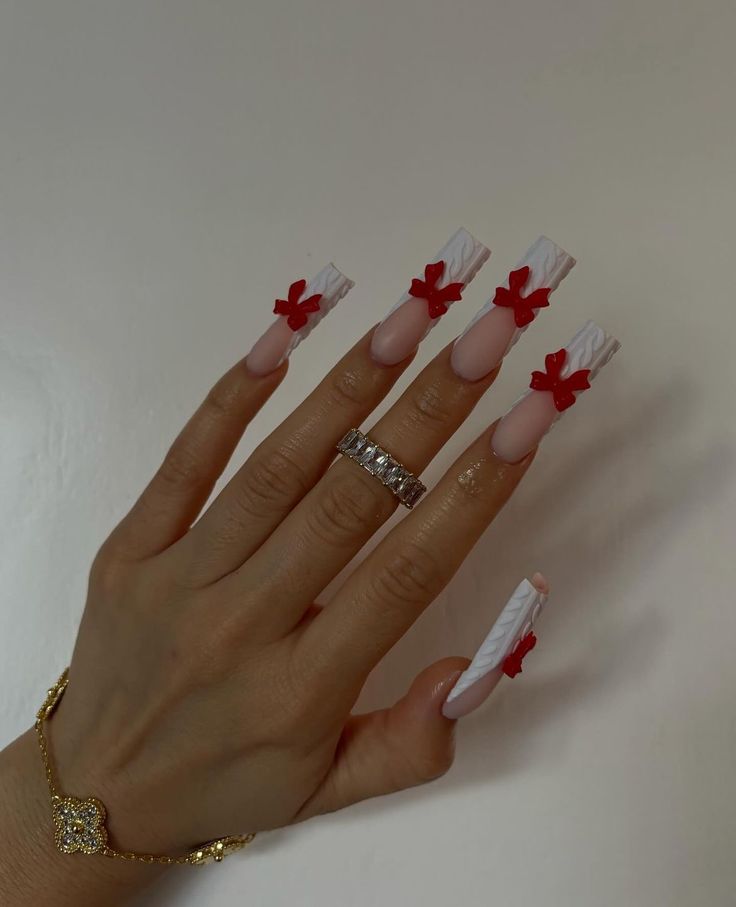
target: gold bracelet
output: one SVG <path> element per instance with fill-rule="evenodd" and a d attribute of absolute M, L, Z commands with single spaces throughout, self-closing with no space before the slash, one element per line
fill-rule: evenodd
<path fill-rule="evenodd" d="M 201 845 L 186 855 L 172 856 L 119 851 L 109 846 L 106 824 L 107 810 L 99 799 L 92 797 L 83 799 L 62 795 L 57 786 L 43 725 L 51 716 L 58 705 L 68 685 L 68 667 L 53 687 L 49 689 L 45 701 L 37 713 L 35 726 L 51 799 L 55 843 L 58 850 L 66 854 L 78 852 L 86 854 L 100 854 L 108 857 L 150 864 L 175 865 L 202 865 L 213 861 L 221 862 L 226 855 L 246 847 L 255 837 L 255 833 L 219 838 Z"/>

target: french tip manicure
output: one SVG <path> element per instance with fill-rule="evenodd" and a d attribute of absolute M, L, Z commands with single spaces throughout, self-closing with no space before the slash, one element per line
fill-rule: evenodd
<path fill-rule="evenodd" d="M 452 350 L 451 365 L 458 377 L 468 381 L 475 381 L 485 377 L 503 360 L 529 326 L 533 324 L 540 312 L 549 305 L 549 298 L 575 264 L 575 260 L 564 250 L 542 235 L 532 244 L 501 286 L 497 287 L 494 295 L 480 310 L 457 339 Z"/>
<path fill-rule="evenodd" d="M 470 687 L 455 698 L 446 700 L 442 707 L 442 714 L 447 718 L 453 720 L 459 720 L 477 709 L 486 701 L 500 681 L 503 675 L 502 669 L 495 669 L 494 671 L 490 671 L 483 677 L 478 680 Z"/>
<path fill-rule="evenodd" d="M 246 357 L 246 367 L 255 377 L 264 377 L 276 370 L 321 321 L 354 286 L 354 282 L 347 277 L 330 262 L 309 281 L 296 281 L 290 286 L 287 297 L 276 301 L 277 318 L 256 342 Z"/>
<path fill-rule="evenodd" d="M 521 582 L 507 603 L 466 670 L 460 676 L 443 704 L 442 713 L 446 718 L 457 719 L 464 717 L 479 707 L 489 696 L 505 673 L 512 677 L 521 672 L 521 661 L 536 642 L 533 631 L 536 622 L 547 601 L 547 593 L 535 585 L 534 580 L 540 578 L 546 583 L 545 577 L 536 573 L 531 581 L 526 579 Z"/>
<path fill-rule="evenodd" d="M 396 365 L 411 356 L 450 305 L 459 300 L 463 289 L 467 286 L 490 255 L 490 251 L 463 228 L 459 228 L 424 269 L 423 278 L 417 277 L 375 331 L 371 343 L 371 355 L 378 364 L 386 366 Z"/>
<path fill-rule="evenodd" d="M 620 343 L 592 321 L 587 321 L 564 348 L 545 357 L 545 372 L 537 371 L 533 373 L 530 387 L 498 424 L 491 439 L 493 454 L 506 463 L 517 464 L 533 451 L 565 411 L 574 405 L 578 397 L 590 387 L 590 383 L 620 348 Z"/>

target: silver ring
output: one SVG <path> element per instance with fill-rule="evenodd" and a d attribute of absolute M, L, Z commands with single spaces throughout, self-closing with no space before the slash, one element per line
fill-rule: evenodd
<path fill-rule="evenodd" d="M 413 508 L 426 491 L 426 486 L 413 474 L 387 452 L 373 442 L 355 427 L 349 431 L 337 445 L 338 451 L 358 464 L 379 480 L 409 509 Z"/>

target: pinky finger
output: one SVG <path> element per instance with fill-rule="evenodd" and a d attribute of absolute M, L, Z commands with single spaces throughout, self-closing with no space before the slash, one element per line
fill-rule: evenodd
<path fill-rule="evenodd" d="M 331 770 L 315 793 L 295 817 L 295 821 L 302 821 L 311 817 L 340 809 L 362 800 L 398 791 L 430 781 L 444 774 L 451 766 L 454 755 L 454 722 L 442 716 L 442 705 L 452 686 L 468 665 L 468 658 L 447 658 L 428 667 L 416 678 L 407 694 L 390 708 L 351 717 L 344 728 Z"/>
<path fill-rule="evenodd" d="M 287 370 L 286 363 L 266 377 L 253 376 L 243 359 L 221 377 L 174 441 L 157 472 L 127 515 L 113 532 L 106 544 L 125 557 L 141 559 L 158 554 L 185 534 L 206 502 L 217 480 L 227 464 L 245 429 L 283 379 Z"/>
<path fill-rule="evenodd" d="M 472 661 L 458 657 L 445 658 L 425 669 L 415 680 L 406 696 L 390 708 L 351 717 L 344 728 L 331 769 L 318 789 L 294 819 L 299 821 L 340 809 L 365 799 L 399 791 L 441 777 L 453 763 L 455 720 L 467 715 L 487 699 L 505 674 L 512 677 L 521 672 L 521 661 L 536 642 L 533 632 L 534 624 L 546 602 L 549 589 L 546 578 L 537 572 L 530 581 L 525 579 L 517 588 Z"/>

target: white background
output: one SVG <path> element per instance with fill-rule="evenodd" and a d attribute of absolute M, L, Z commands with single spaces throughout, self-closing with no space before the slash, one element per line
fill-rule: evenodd
<path fill-rule="evenodd" d="M 590 316 L 622 339 L 623 351 L 553 434 L 514 501 L 475 549 L 459 576 L 369 682 L 365 705 L 393 702 L 422 667 L 444 654 L 472 654 L 509 590 L 531 569 L 548 572 L 554 593 L 529 669 L 459 727 L 456 768 L 434 785 L 260 838 L 250 852 L 218 868 L 181 874 L 146 904 L 211 905 L 498 905 L 724 907 L 735 903 L 734 687 L 736 682 L 734 340 L 736 326 L 733 42 L 736 8 L 731 0 L 392 0 L 265 2 L 226 0 L 3 0 L 0 4 L 0 568 L 1 594 L 0 733 L 5 740 L 28 727 L 40 696 L 70 655 L 92 553 L 151 473 L 173 435 L 206 390 L 271 321 L 272 301 L 297 277 L 311 275 L 330 259 L 357 281 L 357 288 L 295 354 L 289 378 L 237 453 L 236 461 L 295 404 L 335 358 L 391 305 L 455 228 L 464 224 L 495 252 L 470 291 L 426 342 L 421 362 L 456 333 L 541 231 L 580 260 L 542 320 L 515 350 L 497 384 L 428 473 L 430 479 L 514 399 L 545 352 L 561 345 Z"/>

